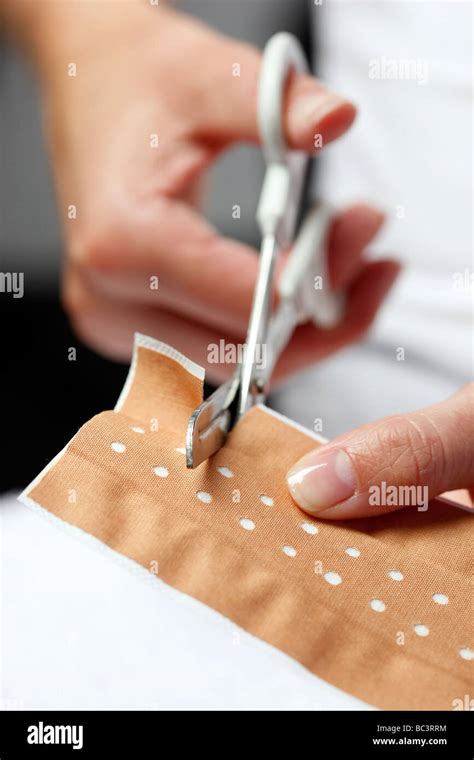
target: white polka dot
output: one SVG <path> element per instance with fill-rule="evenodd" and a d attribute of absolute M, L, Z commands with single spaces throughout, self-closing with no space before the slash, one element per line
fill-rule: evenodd
<path fill-rule="evenodd" d="M 260 500 L 264 505 L 269 507 L 273 506 L 274 503 L 273 498 L 270 497 L 266 495 L 260 495 Z"/>
<path fill-rule="evenodd" d="M 297 551 L 294 547 L 287 545 L 282 547 L 282 549 L 283 553 L 289 557 L 294 557 L 297 555 Z"/>
<path fill-rule="evenodd" d="M 248 531 L 253 531 L 255 528 L 255 523 L 251 520 L 247 518 L 241 518 L 240 520 L 240 524 L 242 528 Z"/>
<path fill-rule="evenodd" d="M 348 547 L 345 549 L 345 553 L 351 557 L 355 558 L 359 557 L 361 553 L 360 550 L 355 547 Z"/>
<path fill-rule="evenodd" d="M 403 574 L 399 571 L 395 570 L 388 571 L 388 575 L 392 580 L 397 581 L 402 581 L 404 578 Z"/>
<path fill-rule="evenodd" d="M 208 492 L 202 491 L 198 491 L 196 494 L 197 498 L 202 502 L 208 504 L 212 501 L 212 496 Z"/>
<path fill-rule="evenodd" d="M 217 467 L 217 471 L 224 477 L 229 478 L 233 477 L 234 473 L 228 468 L 224 466 Z"/>
<path fill-rule="evenodd" d="M 123 442 L 114 441 L 111 445 L 112 450 L 116 452 L 117 453 L 121 453 L 125 452 L 126 448 L 125 444 L 121 443 Z"/>
<path fill-rule="evenodd" d="M 467 647 L 462 647 L 459 649 L 459 653 L 460 657 L 468 661 L 473 660 L 474 658 L 474 650 L 471 649 Z"/>
<path fill-rule="evenodd" d="M 445 594 L 437 593 L 432 596 L 433 601 L 440 605 L 447 605 L 449 601 L 448 597 Z"/>
<path fill-rule="evenodd" d="M 303 522 L 299 524 L 301 525 L 300 526 L 307 534 L 312 535 L 316 535 L 319 531 L 317 526 L 311 523 L 307 522 Z"/>
<path fill-rule="evenodd" d="M 371 609 L 377 612 L 381 612 L 385 611 L 386 607 L 385 603 L 383 601 L 373 598 L 370 602 Z"/>
<path fill-rule="evenodd" d="M 177 452 L 184 455 L 186 454 L 186 449 L 181 447 L 177 447 L 179 448 L 176 448 L 176 452 Z"/>
<path fill-rule="evenodd" d="M 164 478 L 168 476 L 169 472 L 167 468 L 162 466 L 157 466 L 153 468 L 153 470 L 154 474 L 159 477 Z"/>
<path fill-rule="evenodd" d="M 417 635 L 421 637 L 425 637 L 429 635 L 429 628 L 426 626 L 422 624 L 417 624 L 413 626 L 413 629 Z"/>
<path fill-rule="evenodd" d="M 136 426 L 131 426 L 131 430 L 135 432 L 140 434 L 144 434 L 145 432 L 145 431 L 142 427 Z"/>
<path fill-rule="evenodd" d="M 330 572 L 325 573 L 323 577 L 330 585 L 334 585 L 334 586 L 338 585 L 342 583 L 342 579 L 340 575 L 332 571 L 328 571 Z"/>

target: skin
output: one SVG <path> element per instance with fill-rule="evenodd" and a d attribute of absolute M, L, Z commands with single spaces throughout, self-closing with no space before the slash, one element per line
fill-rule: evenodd
<path fill-rule="evenodd" d="M 406 507 L 425 510 L 427 501 L 441 495 L 472 509 L 474 490 L 474 383 L 470 383 L 446 401 L 408 414 L 387 417 L 340 436 L 327 445 L 305 456 L 289 473 L 289 486 L 293 496 L 304 511 L 323 519 L 340 520 L 377 516 Z M 372 498 L 372 494 L 383 491 L 384 485 L 394 487 L 398 504 L 386 499 L 381 503 Z M 420 489 L 409 493 L 406 486 Z"/>
<path fill-rule="evenodd" d="M 37 73 L 43 97 L 45 135 L 51 158 L 64 237 L 63 302 L 76 331 L 87 344 L 110 358 L 128 360 L 135 330 L 157 336 L 206 367 L 209 380 L 219 383 L 233 371 L 229 365 L 207 365 L 207 347 L 213 342 L 244 342 L 257 268 L 256 251 L 237 241 L 222 237 L 199 212 L 200 187 L 206 170 L 224 151 L 239 141 L 258 143 L 256 100 L 261 54 L 252 47 L 223 36 L 161 3 L 158 9 L 139 1 L 116 4 L 107 0 L 85 3 L 68 0 L 60 2 L 0 0 L 0 18 L 6 31 L 25 52 Z M 298 328 L 275 371 L 276 382 L 357 340 L 367 331 L 398 273 L 399 265 L 391 259 L 367 261 L 364 253 L 383 223 L 383 214 L 369 205 L 356 205 L 336 216 L 326 244 L 331 287 L 347 289 L 347 307 L 344 321 L 330 332 L 307 325 Z M 292 77 L 286 93 L 284 124 L 288 145 L 312 154 L 315 135 L 321 135 L 323 146 L 338 138 L 353 124 L 355 107 L 311 76 Z M 159 290 L 150 290 L 150 277 L 159 276 Z M 241 65 L 241 77 L 230 75 L 235 61 Z M 150 135 L 158 134 L 159 148 L 151 148 Z M 76 77 L 68 76 L 68 65 L 76 65 Z M 68 208 L 76 207 L 76 219 L 69 218 Z"/>

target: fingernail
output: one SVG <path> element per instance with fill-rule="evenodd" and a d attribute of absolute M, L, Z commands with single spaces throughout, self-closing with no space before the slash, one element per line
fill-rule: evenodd
<path fill-rule="evenodd" d="M 347 119 L 353 119 L 355 112 L 355 106 L 345 98 L 335 93 L 316 91 L 315 92 L 302 95 L 295 101 L 292 107 L 292 117 L 299 125 L 304 126 L 323 121 L 328 115 L 336 113 L 342 108 L 348 108 Z"/>
<path fill-rule="evenodd" d="M 287 474 L 287 481 L 290 492 L 295 502 L 304 510 L 315 514 L 333 506 L 349 498 L 354 494 L 356 487 L 356 479 L 350 458 L 343 449 L 334 449 L 320 454 L 316 450 L 304 456 Z"/>

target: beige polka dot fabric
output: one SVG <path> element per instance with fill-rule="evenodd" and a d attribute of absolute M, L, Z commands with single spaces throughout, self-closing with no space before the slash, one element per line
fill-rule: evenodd
<path fill-rule="evenodd" d="M 473 647 L 470 515 L 453 507 L 433 503 L 426 512 L 407 510 L 373 519 L 340 523 L 312 520 L 299 511 L 287 492 L 285 475 L 291 464 L 316 445 L 313 437 L 265 408 L 252 408 L 235 428 L 222 451 L 194 471 L 185 469 L 184 441 L 187 418 L 202 399 L 203 372 L 171 348 L 138 335 L 130 374 L 116 409 L 96 416 L 81 429 L 58 458 L 27 489 L 22 499 L 35 503 L 94 536 L 118 552 L 138 562 L 173 587 L 214 608 L 257 637 L 284 651 L 323 679 L 382 709 L 452 709 L 454 701 L 472 692 Z"/>

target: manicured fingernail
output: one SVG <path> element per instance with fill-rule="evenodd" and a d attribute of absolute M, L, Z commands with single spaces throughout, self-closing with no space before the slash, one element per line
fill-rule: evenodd
<path fill-rule="evenodd" d="M 303 126 L 309 123 L 322 120 L 330 114 L 337 112 L 342 106 L 354 107 L 347 99 L 335 93 L 326 92 L 323 94 L 318 90 L 313 93 L 303 95 L 292 105 L 292 116 L 297 122 Z"/>
<path fill-rule="evenodd" d="M 350 458 L 343 449 L 334 449 L 327 452 L 311 452 L 303 457 L 287 474 L 288 487 L 295 502 L 304 510 L 313 513 L 317 513 L 329 508 L 347 499 L 353 495 L 356 487 L 356 479 Z"/>

